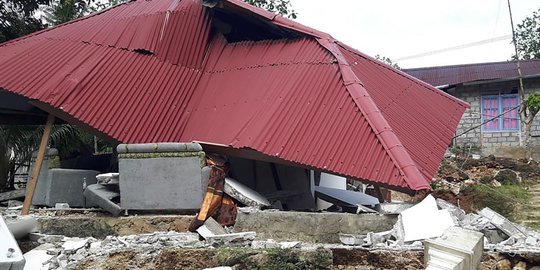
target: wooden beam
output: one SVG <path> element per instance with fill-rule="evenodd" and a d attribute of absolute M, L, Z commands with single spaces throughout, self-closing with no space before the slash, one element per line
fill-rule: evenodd
<path fill-rule="evenodd" d="M 31 178 L 26 188 L 26 194 L 21 214 L 26 216 L 29 212 L 35 189 L 37 185 L 38 178 L 40 173 L 47 146 L 49 139 L 50 134 L 55 118 L 53 115 L 49 114 L 39 147 L 36 161 L 34 165 Z"/>

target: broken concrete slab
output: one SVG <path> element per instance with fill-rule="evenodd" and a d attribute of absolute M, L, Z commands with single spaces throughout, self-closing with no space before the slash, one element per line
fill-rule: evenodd
<path fill-rule="evenodd" d="M 89 243 L 89 239 L 72 239 L 65 241 L 62 246 L 65 252 L 72 253 L 84 247 Z"/>
<path fill-rule="evenodd" d="M 486 218 L 495 226 L 509 236 L 520 238 L 526 238 L 527 232 L 503 216 L 487 207 L 477 213 Z"/>
<path fill-rule="evenodd" d="M 382 203 L 378 204 L 375 208 L 376 211 L 382 214 L 399 214 L 405 210 L 413 206 L 415 204 L 407 203 L 397 203 L 392 202 L 388 203 Z"/>
<path fill-rule="evenodd" d="M 196 231 L 200 235 L 205 239 L 212 236 L 216 235 L 220 235 L 227 234 L 227 233 L 223 227 L 216 221 L 211 217 L 207 219 L 203 225 L 199 227 Z"/>
<path fill-rule="evenodd" d="M 234 228 L 236 232 L 247 231 L 256 231 L 258 239 L 263 240 L 270 239 L 274 239 L 278 241 L 288 241 L 293 240 L 311 243 L 340 243 L 339 237 L 339 233 L 350 234 L 367 234 L 368 232 L 390 230 L 398 218 L 394 215 L 361 214 L 337 213 L 326 212 L 322 213 L 282 211 L 243 211 L 240 208 Z"/>
<path fill-rule="evenodd" d="M 23 270 L 25 264 L 25 260 L 21 251 L 15 239 L 8 228 L 2 216 L 0 216 L 0 269 L 13 270 Z"/>
<path fill-rule="evenodd" d="M 97 183 L 103 185 L 118 185 L 119 183 L 119 173 L 102 173 L 104 174 L 100 174 L 96 175 Z"/>
<path fill-rule="evenodd" d="M 435 270 L 440 269 L 448 269 L 471 270 L 477 269 L 483 253 L 483 234 L 479 232 L 463 229 L 459 227 L 451 227 L 444 231 L 442 236 L 435 239 L 427 240 L 424 243 L 425 248 L 424 257 L 426 268 Z"/>
<path fill-rule="evenodd" d="M 269 240 L 256 240 L 252 241 L 251 246 L 251 248 L 256 249 L 269 249 L 280 248 L 280 243 L 279 243 L 272 239 L 267 239 Z"/>
<path fill-rule="evenodd" d="M 12 200 L 21 199 L 25 197 L 25 195 L 26 189 L 21 189 L 17 190 L 14 190 L 0 193 L 0 202 L 2 202 Z"/>
<path fill-rule="evenodd" d="M 54 255 L 48 254 L 47 250 L 51 248 L 51 244 L 43 244 L 31 250 L 24 254 L 25 262 L 24 270 L 49 270 L 49 260 L 54 257 Z"/>
<path fill-rule="evenodd" d="M 255 238 L 257 233 L 252 231 L 250 232 L 243 232 L 226 234 L 210 236 L 205 239 L 210 245 L 215 246 L 227 245 L 228 246 L 241 246 L 250 245 Z"/>
<path fill-rule="evenodd" d="M 341 206 L 356 206 L 358 205 L 375 207 L 379 203 L 378 199 L 372 196 L 359 192 L 352 191 L 326 187 L 314 186 L 315 196 L 325 201 Z"/>
<path fill-rule="evenodd" d="M 233 198 L 237 200 L 243 204 L 247 206 L 260 208 L 267 207 L 271 206 L 271 203 L 263 196 L 259 193 L 254 190 L 231 178 L 226 177 L 225 180 L 224 192 Z"/>
<path fill-rule="evenodd" d="M 103 209 L 110 213 L 114 216 L 119 216 L 124 209 L 117 204 L 112 200 L 119 197 L 120 193 L 113 189 L 108 188 L 105 186 L 98 184 L 88 185 L 84 192 L 84 195 L 89 204 L 93 204 L 97 205 Z"/>
<path fill-rule="evenodd" d="M 364 239 L 366 238 L 366 235 L 346 234 L 340 233 L 339 236 L 340 242 L 346 245 L 352 245 L 350 246 L 359 245 L 364 245 L 365 243 Z"/>
<path fill-rule="evenodd" d="M 432 195 L 428 195 L 424 200 L 412 207 L 403 211 L 400 215 L 401 217 L 401 223 L 403 230 L 403 241 L 408 242 L 441 236 L 446 229 L 457 224 L 455 224 L 449 212 L 445 209 L 439 210 L 436 202 Z"/>

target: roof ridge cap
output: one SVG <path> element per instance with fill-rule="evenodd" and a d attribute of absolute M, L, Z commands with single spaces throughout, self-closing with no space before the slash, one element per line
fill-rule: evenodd
<path fill-rule="evenodd" d="M 471 106 L 463 101 L 453 96 L 444 93 L 440 91 L 436 91 L 435 87 L 411 75 L 407 73 L 403 70 L 399 70 L 402 72 L 397 72 L 389 66 L 380 62 L 373 58 L 360 52 L 353 49 L 349 49 L 347 45 L 345 45 L 338 41 L 339 45 L 344 49 L 363 58 L 388 70 L 400 76 L 410 79 L 415 83 L 441 96 L 468 108 Z"/>
<path fill-rule="evenodd" d="M 404 177 L 404 180 L 410 188 L 415 190 L 426 189 L 430 189 L 429 183 L 424 175 L 420 171 L 417 165 L 406 150 L 401 142 L 367 91 L 358 77 L 351 69 L 349 64 L 340 52 L 335 40 L 324 39 L 318 38 L 317 40 L 321 46 L 328 50 L 337 60 L 342 77 L 344 85 L 362 114 L 366 119 L 369 125 L 393 162 L 396 167 Z M 426 182 L 424 185 L 420 184 L 415 184 L 409 180 L 413 178 L 421 179 Z"/>

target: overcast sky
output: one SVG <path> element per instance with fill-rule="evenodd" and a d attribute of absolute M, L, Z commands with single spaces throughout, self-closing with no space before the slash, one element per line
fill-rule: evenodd
<path fill-rule="evenodd" d="M 337 39 L 371 56 L 378 54 L 391 58 L 403 68 L 434 66 L 484 62 L 505 61 L 511 57 L 512 53 L 510 20 L 508 11 L 507 0 L 412 0 L 408 1 L 396 0 L 291 0 L 292 7 L 298 12 L 298 22 L 328 33 Z M 518 24 L 540 7 L 540 0 L 511 0 L 514 24 Z M 501 37 L 502 40 L 471 47 L 407 59 L 402 58 Z"/>

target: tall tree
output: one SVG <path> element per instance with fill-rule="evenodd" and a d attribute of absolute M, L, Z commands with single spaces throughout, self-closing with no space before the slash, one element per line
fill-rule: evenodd
<path fill-rule="evenodd" d="M 530 146 L 531 132 L 531 128 L 535 117 L 540 110 L 540 93 L 536 92 L 532 93 L 527 96 L 525 90 L 519 60 L 526 59 L 540 58 L 540 10 L 533 12 L 532 16 L 525 18 L 522 23 L 517 25 L 517 29 L 514 29 L 510 0 L 507 0 L 513 37 L 512 41 L 514 45 L 515 53 L 513 57 L 517 62 L 517 66 L 519 77 L 519 87 L 520 107 L 519 105 L 520 120 L 524 129 L 524 145 L 528 157 L 531 158 L 532 154 Z"/>
<path fill-rule="evenodd" d="M 9 1 L 0 0 L 0 43 L 43 29 L 45 26 L 42 22 L 33 16 L 39 5 L 47 3 L 46 1 L 21 1 L 19 0 Z"/>
<path fill-rule="evenodd" d="M 89 5 L 86 1 L 70 0 L 55 0 L 48 6 L 43 9 L 44 15 L 44 20 L 50 25 L 56 25 L 64 23 L 84 16 L 89 12 Z"/>
<path fill-rule="evenodd" d="M 518 56 L 520 60 L 527 59 L 531 59 L 540 58 L 540 7 L 538 10 L 533 12 L 532 15 L 526 18 L 519 24 L 517 26 L 515 33 L 515 39 L 517 50 L 517 55 L 512 55 L 515 60 Z"/>
<path fill-rule="evenodd" d="M 242 0 L 250 4 L 267 10 L 278 14 L 285 17 L 294 19 L 297 18 L 298 13 L 294 10 L 293 10 L 289 0 Z"/>

